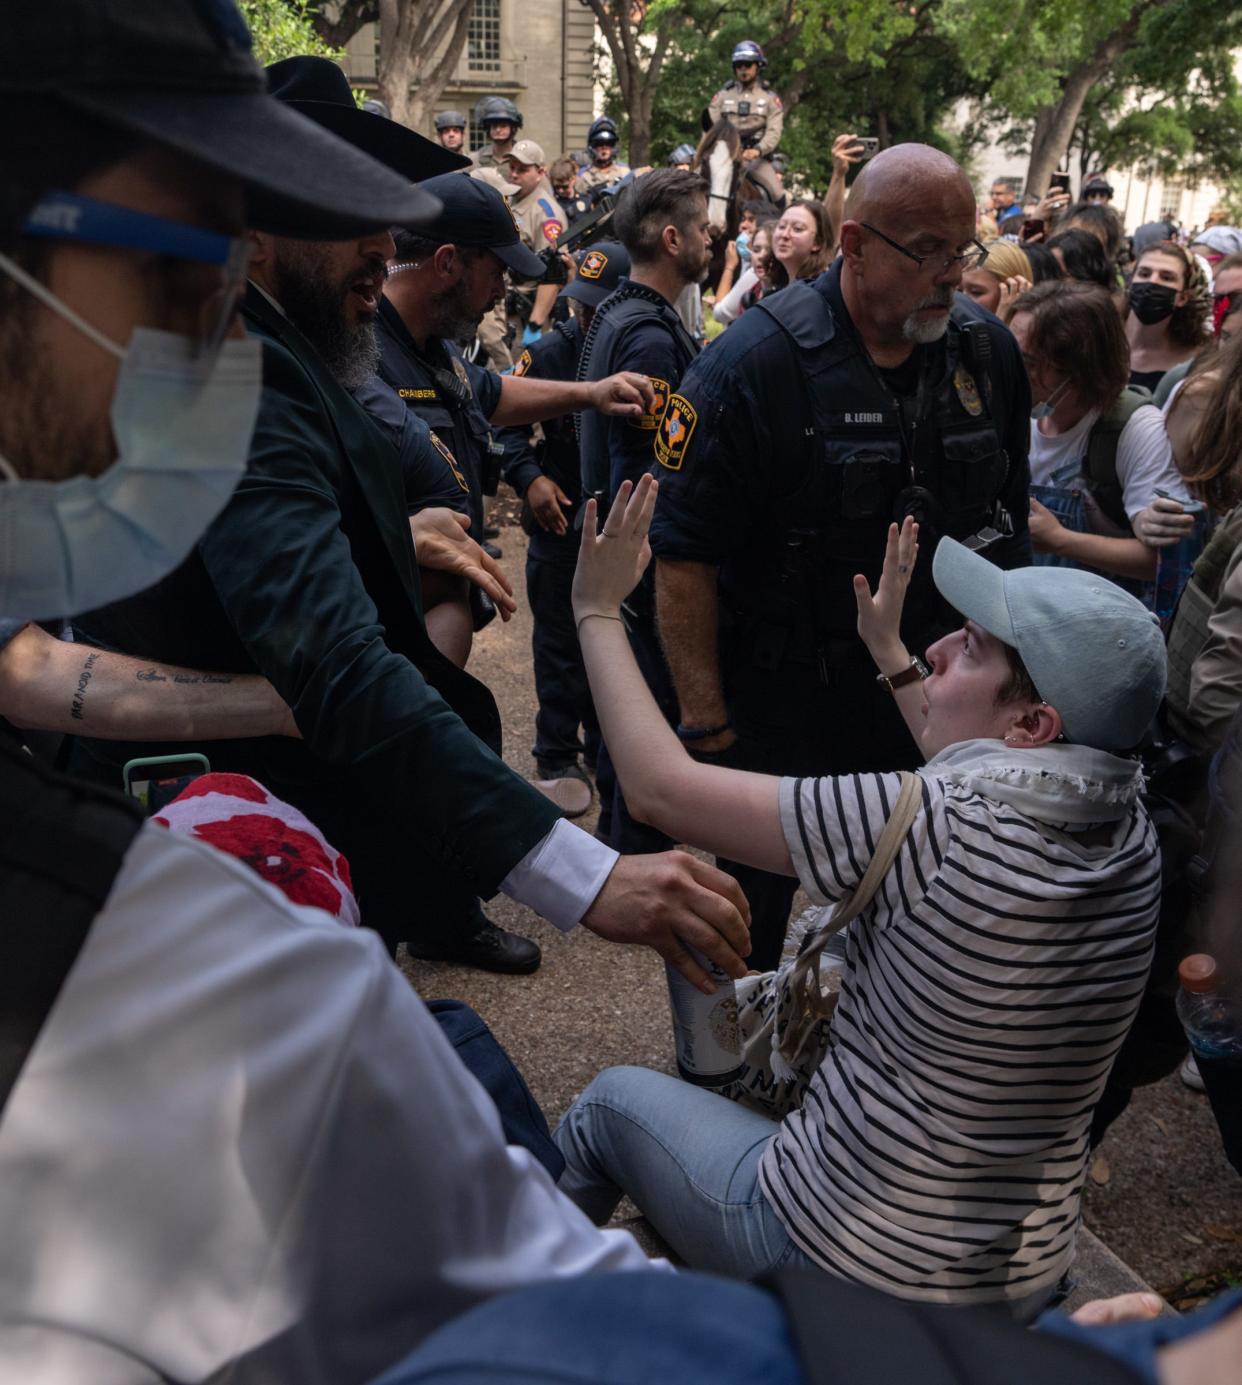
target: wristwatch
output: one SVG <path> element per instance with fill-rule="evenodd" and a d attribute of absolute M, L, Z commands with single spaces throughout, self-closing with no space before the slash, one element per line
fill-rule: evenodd
<path fill-rule="evenodd" d="M 909 667 L 891 676 L 882 673 L 877 675 L 876 681 L 887 687 L 890 692 L 894 692 L 918 679 L 923 680 L 930 676 L 930 671 L 926 665 L 917 655 L 912 655 Z"/>

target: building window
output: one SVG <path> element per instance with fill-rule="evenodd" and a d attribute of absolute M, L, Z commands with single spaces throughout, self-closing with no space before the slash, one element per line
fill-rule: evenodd
<path fill-rule="evenodd" d="M 1172 179 L 1164 183 L 1158 215 L 1158 219 L 1179 221 L 1181 206 L 1186 185 L 1183 179 Z"/>
<path fill-rule="evenodd" d="M 500 0 L 474 0 L 467 34 L 468 67 L 471 71 L 500 72 Z"/>

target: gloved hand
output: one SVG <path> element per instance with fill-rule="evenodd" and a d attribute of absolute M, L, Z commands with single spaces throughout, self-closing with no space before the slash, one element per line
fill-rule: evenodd
<path fill-rule="evenodd" d="M 540 328 L 527 321 L 523 331 L 523 345 L 528 347 L 536 343 L 540 340 L 542 333 Z"/>

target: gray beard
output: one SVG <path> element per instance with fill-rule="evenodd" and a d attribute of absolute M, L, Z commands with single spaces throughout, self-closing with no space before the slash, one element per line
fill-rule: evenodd
<path fill-rule="evenodd" d="M 936 293 L 929 295 L 912 311 L 903 324 L 902 333 L 905 339 L 916 344 L 929 344 L 938 340 L 946 333 L 949 322 L 949 315 L 921 321 L 918 315 L 922 308 L 936 306 L 952 307 L 953 295 L 951 290 L 946 301 L 944 294 Z"/>
<path fill-rule="evenodd" d="M 381 355 L 375 320 L 369 320 L 352 327 L 343 327 L 339 340 L 333 344 L 335 349 L 331 352 L 321 343 L 316 345 L 328 368 L 344 389 L 351 392 L 360 387 L 377 371 Z"/>

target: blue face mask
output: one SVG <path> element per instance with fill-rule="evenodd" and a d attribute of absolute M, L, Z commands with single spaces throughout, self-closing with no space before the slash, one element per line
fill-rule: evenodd
<path fill-rule="evenodd" d="M 0 615 L 28 621 L 72 616 L 134 595 L 161 580 L 182 562 L 228 500 L 244 472 L 261 396 L 261 348 L 257 339 L 225 340 L 214 359 L 204 365 L 190 337 L 136 327 L 127 348 L 120 348 L 8 258 L 0 254 L 0 269 L 122 363 L 109 413 L 118 459 L 99 476 L 80 475 L 58 482 L 23 479 L 0 457 L 0 510 Z"/>
<path fill-rule="evenodd" d="M 744 231 L 739 233 L 736 239 L 736 245 L 740 259 L 744 267 L 748 264 L 750 257 L 750 234 Z"/>
<path fill-rule="evenodd" d="M 1037 422 L 1052 415 L 1055 411 L 1057 401 L 1072 381 L 1068 376 L 1060 385 L 1056 387 L 1045 401 L 1035 404 L 1031 410 L 1031 418 Z"/>

